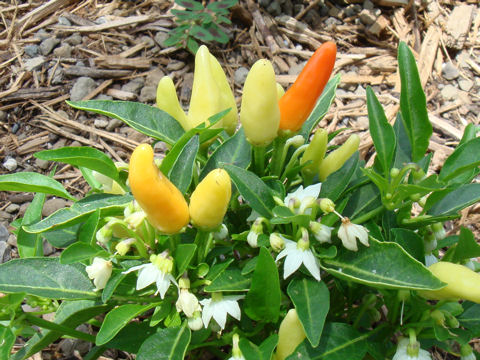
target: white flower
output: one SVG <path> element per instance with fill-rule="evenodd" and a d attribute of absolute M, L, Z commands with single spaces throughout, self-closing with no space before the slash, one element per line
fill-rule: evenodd
<path fill-rule="evenodd" d="M 221 241 L 226 239 L 228 235 L 228 229 L 225 224 L 222 224 L 219 229 L 212 234 L 214 239 L 217 240 Z"/>
<path fill-rule="evenodd" d="M 438 262 L 437 256 L 436 258 L 433 254 L 428 254 L 426 255 L 425 256 L 425 263 L 426 267 L 428 267 L 433 264 Z"/>
<path fill-rule="evenodd" d="M 331 243 L 331 233 L 333 228 L 318 222 L 312 222 L 311 220 L 309 227 L 313 234 L 316 240 L 320 242 L 321 243 Z"/>
<path fill-rule="evenodd" d="M 284 204 L 297 214 L 310 214 L 311 212 L 310 207 L 314 204 L 320 193 L 321 183 L 307 186 L 305 189 L 301 185 L 298 189 L 291 193 L 287 194 L 284 200 Z"/>
<path fill-rule="evenodd" d="M 473 352 L 472 348 L 469 344 L 465 344 L 461 346 L 460 352 L 461 356 L 460 360 L 476 360 L 476 357 L 474 353 Z"/>
<path fill-rule="evenodd" d="M 476 360 L 476 356 L 475 355 L 472 351 L 470 354 L 463 356 L 461 356 L 460 360 Z"/>
<path fill-rule="evenodd" d="M 284 238 L 285 244 L 285 249 L 278 254 L 275 261 L 278 261 L 284 257 L 286 257 L 284 264 L 284 273 L 283 278 L 286 279 L 297 270 L 298 270 L 303 263 L 307 269 L 316 280 L 320 282 L 320 270 L 318 261 L 309 248 L 309 242 L 303 238 L 296 242 Z"/>
<path fill-rule="evenodd" d="M 409 347 L 410 343 L 408 338 L 404 338 L 399 341 L 396 352 L 392 360 L 432 360 L 431 356 L 428 351 L 419 348 L 419 344 L 417 342 L 414 346 L 410 346 Z"/>
<path fill-rule="evenodd" d="M 203 322 L 201 314 L 201 311 L 195 311 L 193 314 L 193 316 L 188 318 L 187 321 L 188 325 L 191 330 L 196 331 L 200 330 L 203 326 Z"/>
<path fill-rule="evenodd" d="M 263 233 L 263 228 L 262 223 L 265 219 L 261 217 L 258 217 L 254 222 L 247 236 L 247 243 L 253 248 L 257 248 L 258 246 L 258 236 Z"/>
<path fill-rule="evenodd" d="M 171 273 L 173 266 L 173 260 L 168 255 L 164 255 L 152 255 L 150 259 L 151 263 L 135 266 L 122 273 L 123 275 L 140 269 L 136 285 L 136 290 L 140 290 L 145 288 L 153 283 L 156 283 L 158 293 L 159 293 L 162 300 L 171 283 L 173 283 L 178 287 L 177 283 Z"/>
<path fill-rule="evenodd" d="M 176 305 L 177 312 L 183 311 L 185 315 L 189 318 L 193 317 L 194 311 L 200 311 L 201 309 L 200 305 L 196 296 L 189 291 L 189 289 L 180 289 L 179 296 Z"/>
<path fill-rule="evenodd" d="M 348 218 L 342 218 L 342 224 L 339 229 L 338 233 L 338 237 L 340 238 L 342 242 L 344 247 L 350 250 L 354 251 L 358 250 L 356 239 L 357 239 L 364 245 L 368 247 L 369 246 L 368 237 L 368 230 L 363 226 L 351 223 Z"/>
<path fill-rule="evenodd" d="M 133 238 L 129 238 L 124 240 L 123 240 L 118 243 L 115 248 L 119 255 L 123 256 L 130 251 L 130 247 L 134 244 L 136 240 Z"/>
<path fill-rule="evenodd" d="M 207 328 L 209 324 L 212 317 L 223 330 L 226 324 L 227 314 L 229 314 L 236 319 L 240 320 L 241 316 L 241 312 L 240 308 L 238 304 L 238 300 L 245 298 L 243 295 L 238 295 L 224 296 L 220 293 L 213 293 L 211 298 L 202 300 L 200 302 L 203 306 L 202 318 L 205 328 Z"/>
<path fill-rule="evenodd" d="M 107 282 L 111 276 L 112 272 L 112 265 L 111 261 L 108 261 L 102 258 L 95 257 L 92 264 L 86 267 L 85 269 L 87 273 L 89 278 L 92 279 L 96 288 L 95 291 L 97 291 L 105 288 Z"/>

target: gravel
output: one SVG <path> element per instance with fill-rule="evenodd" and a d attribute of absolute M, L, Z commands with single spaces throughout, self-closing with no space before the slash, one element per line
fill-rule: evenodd
<path fill-rule="evenodd" d="M 444 79 L 449 80 L 453 80 L 459 77 L 460 74 L 458 70 L 451 62 L 447 62 L 442 65 L 442 75 Z"/>
<path fill-rule="evenodd" d="M 7 157 L 4 162 L 3 165 L 3 167 L 7 169 L 8 171 L 13 172 L 18 166 L 17 162 L 14 158 L 10 157 Z"/>
<path fill-rule="evenodd" d="M 78 78 L 71 90 L 70 95 L 70 100 L 74 101 L 78 101 L 83 99 L 86 95 L 93 91 L 96 87 L 96 83 L 95 82 L 92 78 L 88 77 L 81 77 L 79 78 Z"/>
<path fill-rule="evenodd" d="M 40 46 L 40 51 L 44 56 L 49 55 L 52 51 L 60 42 L 60 40 L 54 37 L 49 37 L 41 42 Z"/>
<path fill-rule="evenodd" d="M 4 225 L 0 224 L 0 242 L 7 242 L 9 237 L 9 233 L 7 229 Z"/>
<path fill-rule="evenodd" d="M 234 79 L 235 83 L 242 84 L 244 84 L 245 81 L 249 71 L 248 69 L 242 66 L 237 69 L 234 74 Z"/>

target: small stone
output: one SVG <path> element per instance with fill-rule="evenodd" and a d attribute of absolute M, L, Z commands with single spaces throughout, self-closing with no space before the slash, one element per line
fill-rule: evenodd
<path fill-rule="evenodd" d="M 10 260 L 11 258 L 11 246 L 6 242 L 0 242 L 0 263 L 4 263 Z"/>
<path fill-rule="evenodd" d="M 299 63 L 294 65 L 289 68 L 288 73 L 290 75 L 297 75 L 301 72 L 304 67 L 306 63 L 306 61 Z"/>
<path fill-rule="evenodd" d="M 348 17 L 350 17 L 354 16 L 362 11 L 362 7 L 358 4 L 351 4 L 345 8 L 345 15 Z"/>
<path fill-rule="evenodd" d="M 138 94 L 143 86 L 144 86 L 145 82 L 143 78 L 144 77 L 140 77 L 132 80 L 123 85 L 121 89 L 123 91 L 134 93 L 138 95 Z"/>
<path fill-rule="evenodd" d="M 455 99 L 458 95 L 458 89 L 454 86 L 450 84 L 448 85 L 447 85 L 441 90 L 441 94 L 444 99 L 446 101 Z"/>
<path fill-rule="evenodd" d="M 358 85 L 358 86 L 354 93 L 356 94 L 354 95 L 357 95 L 365 97 L 366 95 L 366 91 L 363 87 L 362 85 Z"/>
<path fill-rule="evenodd" d="M 27 71 L 31 71 L 39 69 L 46 61 L 44 57 L 43 56 L 39 56 L 26 60 L 24 63 L 25 68 Z"/>
<path fill-rule="evenodd" d="M 249 71 L 248 69 L 242 66 L 237 69 L 234 74 L 234 79 L 235 83 L 240 84 L 244 84 Z"/>
<path fill-rule="evenodd" d="M 165 75 L 163 71 L 161 69 L 157 68 L 148 75 L 147 75 L 144 86 L 154 86 L 155 88 L 157 87 L 159 82 L 164 75 Z"/>
<path fill-rule="evenodd" d="M 146 86 L 142 88 L 139 98 L 139 101 L 144 103 L 153 102 L 156 100 L 156 90 L 157 90 L 156 86 Z"/>
<path fill-rule="evenodd" d="M 116 119 L 113 119 L 109 120 L 107 127 L 106 125 L 106 130 L 108 131 L 112 131 L 117 128 L 121 126 L 124 123 L 120 120 Z"/>
<path fill-rule="evenodd" d="M 18 165 L 16 160 L 15 159 L 11 157 L 7 157 L 4 162 L 2 166 L 11 172 L 12 172 L 16 169 Z"/>
<path fill-rule="evenodd" d="M 1 110 L 0 111 L 0 121 L 3 122 L 7 120 L 7 113 L 5 111 Z"/>
<path fill-rule="evenodd" d="M 62 67 L 60 66 L 56 66 L 58 67 L 52 66 L 48 71 L 48 77 L 52 79 L 51 82 L 52 85 L 57 85 L 63 83 L 64 77 L 64 72 Z M 53 70 L 54 71 L 56 72 L 53 73 Z"/>
<path fill-rule="evenodd" d="M 8 241 L 9 236 L 10 236 L 9 232 L 5 226 L 1 224 L 0 225 L 0 242 L 4 242 Z"/>
<path fill-rule="evenodd" d="M 32 58 L 38 55 L 39 50 L 39 46 L 35 44 L 30 44 L 25 46 L 24 50 L 27 55 Z"/>
<path fill-rule="evenodd" d="M 87 77 L 79 77 L 72 88 L 70 92 L 70 99 L 73 101 L 77 101 L 81 100 L 88 94 L 93 91 L 96 87 L 95 81 L 91 78 Z"/>
<path fill-rule="evenodd" d="M 82 37 L 79 33 L 75 33 L 65 39 L 64 42 L 65 42 L 73 46 L 74 46 L 78 45 L 82 43 Z"/>
<path fill-rule="evenodd" d="M 275 16 L 279 16 L 281 13 L 281 6 L 279 2 L 280 1 L 273 0 L 270 4 L 266 9 L 271 15 Z"/>
<path fill-rule="evenodd" d="M 17 192 L 19 193 L 12 193 L 8 198 L 9 201 L 13 203 L 19 204 L 23 204 L 24 202 L 28 202 L 33 200 L 34 195 L 31 193 L 23 193 Z"/>
<path fill-rule="evenodd" d="M 164 42 L 169 38 L 169 36 L 166 32 L 160 31 L 158 32 L 157 32 L 154 38 L 155 42 L 162 48 L 165 48 Z"/>
<path fill-rule="evenodd" d="M 54 37 L 49 37 L 41 42 L 40 46 L 40 52 L 45 56 L 49 54 L 60 42 L 60 40 Z"/>
<path fill-rule="evenodd" d="M 99 100 L 113 100 L 113 97 L 109 95 L 105 94 L 100 94 L 94 99 Z"/>
<path fill-rule="evenodd" d="M 370 25 L 374 23 L 375 22 L 377 17 L 376 16 L 372 10 L 363 9 L 360 13 L 359 17 L 361 22 L 366 25 Z"/>
<path fill-rule="evenodd" d="M 20 205 L 12 203 L 13 204 L 8 205 L 5 209 L 6 212 L 10 214 L 17 212 L 20 208 Z"/>
<path fill-rule="evenodd" d="M 55 252 L 55 248 L 47 241 L 45 240 L 43 243 L 43 250 L 44 256 L 48 256 L 54 253 Z"/>
<path fill-rule="evenodd" d="M 269 3 L 270 5 L 271 0 L 259 0 L 260 7 L 261 6 L 265 8 L 268 7 Z"/>
<path fill-rule="evenodd" d="M 374 5 L 372 1 L 368 0 L 365 0 L 363 3 L 363 8 L 368 10 L 372 10 L 374 9 Z"/>
<path fill-rule="evenodd" d="M 120 129 L 120 133 L 122 133 L 125 137 L 134 141 L 141 142 L 142 142 L 146 141 L 147 137 L 141 133 L 129 127 L 123 127 Z"/>
<path fill-rule="evenodd" d="M 151 48 L 151 47 L 155 46 L 155 43 L 153 39 L 149 36 L 143 35 L 145 36 L 141 36 L 139 40 L 139 43 L 147 43 L 147 48 Z"/>
<path fill-rule="evenodd" d="M 72 54 L 72 46 L 67 43 L 64 44 L 54 50 L 54 55 L 60 58 L 70 58 Z"/>
<path fill-rule="evenodd" d="M 50 36 L 46 30 L 42 28 L 34 34 L 34 38 L 41 39 L 39 40 L 44 40 L 50 37 Z"/>
<path fill-rule="evenodd" d="M 59 16 L 58 19 L 58 24 L 61 25 L 66 26 L 70 26 L 72 25 L 70 21 L 70 20 L 63 16 Z"/>
<path fill-rule="evenodd" d="M 26 203 L 21 204 L 21 206 L 19 210 L 18 215 L 20 217 L 24 216 L 25 213 L 27 209 L 30 204 L 30 202 L 26 202 Z"/>
<path fill-rule="evenodd" d="M 17 248 L 17 237 L 13 234 L 11 234 L 8 238 L 7 243 L 11 246 L 15 248 L 16 246 Z"/>
<path fill-rule="evenodd" d="M 102 128 L 102 129 L 107 127 L 108 125 L 108 121 L 104 119 L 95 119 L 94 124 L 95 127 L 98 128 Z"/>
<path fill-rule="evenodd" d="M 42 215 L 46 217 L 50 215 L 56 211 L 62 208 L 64 208 L 68 205 L 68 201 L 64 199 L 60 198 L 55 198 L 45 201 L 44 206 L 42 210 Z"/>
<path fill-rule="evenodd" d="M 462 79 L 458 81 L 460 89 L 464 91 L 470 91 L 472 88 L 474 84 L 473 81 L 472 81 L 468 79 Z"/>
<path fill-rule="evenodd" d="M 357 118 L 357 124 L 360 129 L 365 130 L 369 128 L 369 121 L 368 117 L 364 116 L 362 116 Z"/>
<path fill-rule="evenodd" d="M 73 141 L 69 146 L 70 147 L 78 147 L 82 146 L 82 143 L 81 143 L 77 141 Z"/>
<path fill-rule="evenodd" d="M 49 166 L 49 161 L 41 159 L 36 159 L 35 161 L 35 165 L 39 168 L 43 170 L 46 170 Z"/>
<path fill-rule="evenodd" d="M 185 65 L 185 63 L 181 61 L 170 61 L 167 65 L 166 69 L 170 72 L 172 71 L 176 71 L 182 69 Z"/>
<path fill-rule="evenodd" d="M 442 76 L 447 80 L 453 80 L 459 77 L 459 75 L 460 75 L 458 70 L 451 62 L 447 62 L 442 65 Z"/>

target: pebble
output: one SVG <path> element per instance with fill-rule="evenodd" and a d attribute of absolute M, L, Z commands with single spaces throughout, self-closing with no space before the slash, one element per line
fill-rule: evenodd
<path fill-rule="evenodd" d="M 128 82 L 122 86 L 121 90 L 137 94 L 137 96 L 139 92 L 144 85 L 145 83 L 145 79 L 144 81 L 143 77 L 138 77 L 140 78 L 136 78 Z"/>
<path fill-rule="evenodd" d="M 244 84 L 245 81 L 249 71 L 248 69 L 242 66 L 237 69 L 234 74 L 234 79 L 235 83 L 240 84 Z"/>
<path fill-rule="evenodd" d="M 26 202 L 22 204 L 21 205 L 21 206 L 18 213 L 18 216 L 21 217 L 24 215 L 27 209 L 30 204 L 30 202 Z"/>
<path fill-rule="evenodd" d="M 107 127 L 108 125 L 108 121 L 104 119 L 95 119 L 94 122 L 94 126 L 97 128 L 102 128 L 102 129 Z"/>
<path fill-rule="evenodd" d="M 45 56 L 51 53 L 51 52 L 60 42 L 60 40 L 54 37 L 49 37 L 41 42 L 40 46 L 40 52 Z"/>
<path fill-rule="evenodd" d="M 0 242 L 7 242 L 9 237 L 9 233 L 7 229 L 4 225 L 0 224 Z"/>
<path fill-rule="evenodd" d="M 52 85 L 57 85 L 63 83 L 64 77 L 64 72 L 62 67 L 60 66 L 54 67 L 56 66 L 52 66 L 48 71 L 48 77 L 52 79 L 51 82 Z M 53 70 L 55 72 L 52 77 Z"/>
<path fill-rule="evenodd" d="M 144 87 L 143 87 L 140 93 L 139 100 L 140 102 L 145 103 L 152 102 L 156 100 L 156 90 L 157 90 L 156 86 L 146 86 Z"/>
<path fill-rule="evenodd" d="M 44 256 L 48 256 L 54 253 L 55 251 L 55 249 L 48 241 L 44 240 L 43 245 L 43 250 Z"/>
<path fill-rule="evenodd" d="M 20 204 L 22 204 L 26 202 L 32 201 L 34 196 L 32 193 L 23 193 L 17 192 L 19 193 L 12 193 L 8 198 L 9 201 L 13 203 Z"/>
<path fill-rule="evenodd" d="M 371 10 L 363 9 L 360 13 L 359 17 L 361 22 L 366 25 L 370 25 L 374 23 L 376 20 L 377 16 L 375 15 L 373 10 Z"/>
<path fill-rule="evenodd" d="M 11 234 L 8 238 L 7 243 L 13 247 L 17 247 L 17 236 L 16 236 L 13 234 Z"/>
<path fill-rule="evenodd" d="M 362 7 L 358 4 L 351 4 L 345 8 L 345 15 L 348 17 L 354 16 L 362 11 Z"/>
<path fill-rule="evenodd" d="M 138 41 L 140 43 L 147 43 L 147 47 L 150 48 L 156 45 L 153 39 L 149 36 L 144 35 L 143 37 L 142 35 Z"/>
<path fill-rule="evenodd" d="M 365 87 L 364 89 L 362 85 L 358 85 L 358 86 L 354 93 L 356 94 L 354 95 L 365 96 L 366 96 L 366 92 Z"/>
<path fill-rule="evenodd" d="M 363 3 L 363 8 L 368 10 L 372 10 L 374 9 L 374 5 L 372 1 L 368 0 L 365 0 Z"/>
<path fill-rule="evenodd" d="M 441 90 L 441 94 L 445 101 L 446 100 L 451 100 L 455 99 L 458 95 L 458 90 L 455 86 L 448 84 Z"/>
<path fill-rule="evenodd" d="M 162 31 L 158 31 L 160 32 L 157 32 L 154 38 L 155 42 L 162 48 L 166 48 L 165 47 L 164 43 L 169 37 L 168 33 Z"/>
<path fill-rule="evenodd" d="M 41 39 L 39 40 L 44 40 L 50 37 L 50 36 L 46 30 L 45 29 L 41 29 L 34 34 L 34 38 Z"/>
<path fill-rule="evenodd" d="M 46 217 L 50 215 L 54 212 L 58 210 L 67 206 L 68 205 L 68 201 L 64 199 L 60 198 L 53 198 L 46 201 L 45 200 L 44 206 L 42 210 L 42 215 Z"/>
<path fill-rule="evenodd" d="M 10 260 L 11 258 L 11 246 L 6 242 L 0 242 L 0 263 L 4 263 Z"/>
<path fill-rule="evenodd" d="M 70 21 L 70 20 L 63 16 L 59 16 L 58 19 L 58 24 L 61 25 L 66 26 L 70 26 L 72 25 Z"/>
<path fill-rule="evenodd" d="M 2 122 L 7 120 L 7 113 L 5 111 L 1 110 L 0 111 L 0 121 L 2 121 Z"/>
<path fill-rule="evenodd" d="M 65 42 L 73 46 L 74 46 L 78 45 L 82 43 L 82 37 L 79 33 L 75 33 L 65 39 L 64 42 Z"/>
<path fill-rule="evenodd" d="M 99 100 L 113 100 L 113 97 L 109 95 L 105 94 L 100 94 L 94 99 Z"/>
<path fill-rule="evenodd" d="M 362 116 L 357 118 L 357 125 L 363 130 L 365 130 L 369 128 L 369 121 L 368 117 L 364 116 Z"/>
<path fill-rule="evenodd" d="M 468 79 L 462 79 L 458 81 L 460 89 L 464 91 L 470 91 L 472 88 L 474 84 L 473 81 L 472 81 Z"/>
<path fill-rule="evenodd" d="M 289 68 L 288 73 L 290 75 L 298 75 L 304 67 L 306 63 L 306 61 L 299 63 L 294 65 Z"/>
<path fill-rule="evenodd" d="M 93 91 L 96 87 L 95 81 L 92 78 L 88 77 L 79 77 L 72 88 L 70 92 L 70 99 L 73 101 L 77 101 L 81 100 L 88 94 Z"/>
<path fill-rule="evenodd" d="M 20 205 L 12 203 L 13 204 L 9 204 L 5 209 L 6 212 L 10 214 L 17 212 L 20 208 Z"/>
<path fill-rule="evenodd" d="M 35 161 L 35 165 L 39 168 L 43 170 L 46 170 L 49 166 L 49 161 L 47 160 L 40 159 L 36 159 Z"/>
<path fill-rule="evenodd" d="M 163 71 L 161 69 L 157 68 L 148 75 L 147 75 L 144 86 L 154 86 L 155 88 L 157 87 L 159 82 L 164 75 L 165 75 Z"/>
<path fill-rule="evenodd" d="M 24 50 L 27 55 L 32 58 L 38 55 L 39 50 L 39 46 L 35 44 L 30 44 L 25 46 Z"/>
<path fill-rule="evenodd" d="M 185 63 L 181 61 L 170 61 L 167 65 L 166 69 L 170 72 L 172 71 L 176 71 L 182 69 L 185 65 Z"/>
<path fill-rule="evenodd" d="M 54 55 L 61 58 L 70 58 L 72 54 L 72 46 L 67 43 L 64 44 L 54 50 Z"/>
<path fill-rule="evenodd" d="M 443 64 L 442 65 L 442 76 L 447 80 L 453 80 L 459 77 L 459 75 L 460 75 L 458 70 L 451 62 L 447 62 Z"/>
<path fill-rule="evenodd" d="M 112 131 L 117 128 L 121 126 L 124 123 L 120 120 L 116 119 L 110 119 L 107 126 L 106 125 L 106 130 L 108 131 Z"/>
<path fill-rule="evenodd" d="M 141 142 L 145 141 L 146 137 L 146 136 L 139 132 L 129 127 L 123 127 L 120 129 L 120 133 L 124 134 L 125 137 L 134 141 Z"/>
<path fill-rule="evenodd" d="M 29 71 L 36 70 L 40 68 L 46 61 L 46 59 L 42 56 L 38 56 L 33 58 L 32 58 L 25 61 L 24 64 L 26 70 Z"/>
<path fill-rule="evenodd" d="M 2 166 L 11 172 L 13 172 L 18 166 L 17 161 L 13 158 L 11 157 L 7 157 L 4 162 Z"/>

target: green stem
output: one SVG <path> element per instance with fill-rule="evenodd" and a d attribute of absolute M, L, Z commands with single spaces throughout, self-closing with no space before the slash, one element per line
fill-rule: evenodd
<path fill-rule="evenodd" d="M 254 146 L 253 148 L 254 162 L 253 160 L 254 166 L 254 170 L 257 175 L 261 177 L 264 173 L 265 159 L 265 152 L 266 148 L 261 146 Z"/>
<path fill-rule="evenodd" d="M 286 166 L 281 178 L 282 181 L 285 180 L 289 172 L 296 164 L 300 155 L 305 151 L 308 146 L 309 145 L 303 145 L 298 148 L 295 151 Z"/>
<path fill-rule="evenodd" d="M 26 319 L 32 324 L 42 328 L 62 333 L 63 335 L 67 335 L 75 338 L 84 340 L 90 342 L 95 343 L 96 337 L 92 335 L 73 329 L 69 327 L 54 323 L 32 315 L 26 313 Z"/>
<path fill-rule="evenodd" d="M 158 303 L 160 298 L 156 297 L 142 297 L 134 295 L 113 295 L 111 299 L 114 301 L 122 302 L 129 301 L 133 301 L 136 303 Z"/>
<path fill-rule="evenodd" d="M 383 205 L 379 207 L 374 209 L 367 213 L 356 218 L 350 221 L 353 223 L 358 224 L 359 224 L 363 223 L 367 221 L 380 213 L 384 210 L 384 206 Z"/>
<path fill-rule="evenodd" d="M 285 144 L 287 139 L 286 137 L 278 137 L 274 140 L 273 149 L 273 154 L 271 162 L 271 174 L 276 176 L 279 177 L 281 173 L 282 167 L 285 157 L 286 152 L 285 148 Z"/>
<path fill-rule="evenodd" d="M 208 252 L 208 240 L 210 236 L 210 232 L 202 231 L 203 230 L 198 230 L 194 242 L 197 246 L 197 264 L 199 264 L 203 262 Z"/>

